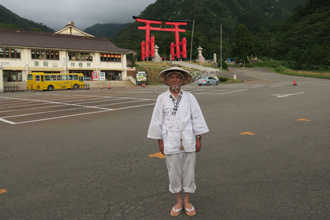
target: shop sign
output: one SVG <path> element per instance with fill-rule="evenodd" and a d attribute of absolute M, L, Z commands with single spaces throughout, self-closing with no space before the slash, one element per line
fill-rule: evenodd
<path fill-rule="evenodd" d="M 70 65 L 72 67 L 76 67 L 76 66 L 80 68 L 83 68 L 84 67 L 84 63 L 79 63 L 71 62 Z M 91 63 L 86 63 L 85 66 L 87 67 L 91 67 Z"/>
<path fill-rule="evenodd" d="M 58 67 L 58 63 L 56 62 L 51 63 L 51 64 L 47 61 L 42 61 L 42 66 L 45 67 L 50 67 L 48 66 L 52 65 L 52 67 Z M 38 61 L 34 61 L 34 67 L 39 67 L 40 66 L 40 62 Z"/>
<path fill-rule="evenodd" d="M 92 80 L 91 78 L 92 81 L 97 81 L 98 79 L 98 77 L 97 72 L 92 72 L 92 78 L 91 76 Z"/>
<path fill-rule="evenodd" d="M 105 80 L 105 72 L 100 72 L 100 80 L 103 81 Z"/>
<path fill-rule="evenodd" d="M 127 71 L 136 71 L 136 68 L 135 67 L 131 68 L 132 67 L 127 67 Z"/>
<path fill-rule="evenodd" d="M 136 75 L 136 81 L 139 82 L 146 82 L 147 80 L 147 73 L 145 72 L 137 72 Z"/>

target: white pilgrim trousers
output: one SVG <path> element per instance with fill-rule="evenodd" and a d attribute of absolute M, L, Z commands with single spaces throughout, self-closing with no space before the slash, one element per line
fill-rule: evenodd
<path fill-rule="evenodd" d="M 196 189 L 195 180 L 196 153 L 197 152 L 183 152 L 175 154 L 166 154 L 166 164 L 168 171 L 170 185 L 169 183 L 169 191 L 172 193 L 177 193 L 183 191 L 187 193 L 194 193 Z"/>

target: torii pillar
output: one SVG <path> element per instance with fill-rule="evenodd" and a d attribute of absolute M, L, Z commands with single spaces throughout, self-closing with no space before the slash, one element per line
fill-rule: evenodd
<path fill-rule="evenodd" d="M 155 40 L 154 36 L 150 36 L 150 32 L 151 30 L 160 31 L 175 32 L 175 43 L 171 42 L 171 48 L 172 60 L 178 59 L 182 57 L 184 59 L 188 58 L 187 57 L 186 42 L 188 41 L 184 37 L 180 43 L 179 33 L 181 32 L 185 32 L 187 30 L 183 29 L 180 29 L 179 26 L 182 25 L 187 25 L 187 21 L 171 21 L 153 20 L 141 18 L 134 16 L 132 17 L 138 22 L 145 23 L 145 26 L 139 26 L 138 29 L 141 30 L 145 30 L 146 32 L 146 36 L 145 41 L 141 41 L 141 59 L 144 60 L 149 58 L 150 57 L 152 58 L 155 54 L 154 48 L 155 46 Z M 155 27 L 151 26 L 151 24 L 156 24 L 161 26 L 159 27 Z M 173 28 L 166 28 L 167 25 L 174 26 Z M 182 51 L 180 51 L 181 46 L 182 47 Z"/>

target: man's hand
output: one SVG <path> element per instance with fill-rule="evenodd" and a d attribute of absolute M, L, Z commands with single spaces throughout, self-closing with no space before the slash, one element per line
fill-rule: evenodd
<path fill-rule="evenodd" d="M 159 149 L 162 154 L 164 155 L 164 144 L 162 139 L 159 139 L 158 141 L 159 145 Z"/>
<path fill-rule="evenodd" d="M 201 149 L 201 139 L 196 137 L 196 152 L 199 152 Z"/>

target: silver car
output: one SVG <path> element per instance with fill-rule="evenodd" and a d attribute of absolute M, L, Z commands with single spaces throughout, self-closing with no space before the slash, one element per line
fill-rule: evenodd
<path fill-rule="evenodd" d="M 219 80 L 213 77 L 202 77 L 196 81 L 199 86 L 204 85 L 217 85 L 219 84 Z"/>

